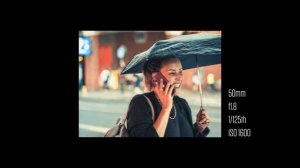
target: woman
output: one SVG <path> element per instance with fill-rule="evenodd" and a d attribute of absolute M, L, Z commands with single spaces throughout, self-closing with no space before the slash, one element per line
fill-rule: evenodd
<path fill-rule="evenodd" d="M 145 87 L 151 92 L 143 94 L 150 99 L 154 107 L 155 119 L 153 122 L 151 109 L 146 99 L 143 95 L 138 95 L 134 96 L 130 103 L 129 108 L 127 122 L 127 128 L 129 137 L 206 137 L 209 132 L 208 126 L 210 122 L 209 116 L 203 108 L 197 115 L 196 123 L 193 125 L 192 119 L 191 110 L 186 100 L 179 97 L 177 95 L 183 80 L 183 69 L 180 60 L 174 57 L 170 57 L 164 59 L 148 60 L 144 65 Z M 168 80 L 164 86 L 163 79 L 157 82 L 154 79 L 159 72 Z M 175 94 L 171 93 L 175 90 Z"/>

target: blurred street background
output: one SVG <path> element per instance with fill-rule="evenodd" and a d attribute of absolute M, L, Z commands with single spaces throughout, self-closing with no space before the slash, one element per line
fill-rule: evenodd
<path fill-rule="evenodd" d="M 118 75 L 123 68 L 132 58 L 135 55 L 146 50 L 157 41 L 174 37 L 179 35 L 206 32 L 221 34 L 221 31 L 79 31 L 79 111 L 79 137 L 103 137 L 106 131 L 114 125 L 119 116 L 123 116 L 126 112 L 131 98 L 135 95 L 144 92 L 143 79 L 142 74 Z M 197 113 L 200 107 L 200 98 L 198 88 L 199 80 L 197 74 L 197 70 L 199 70 L 203 92 L 203 106 L 208 112 L 212 119 L 210 126 L 211 131 L 208 137 L 221 137 L 221 64 L 185 70 L 183 76 L 184 80 L 182 86 L 182 90 L 179 96 L 187 100 L 191 108 L 194 122 Z"/>

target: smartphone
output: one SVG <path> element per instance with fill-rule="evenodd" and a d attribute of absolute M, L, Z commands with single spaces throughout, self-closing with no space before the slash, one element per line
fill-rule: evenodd
<path fill-rule="evenodd" d="M 168 81 L 161 72 L 156 72 L 153 77 L 152 82 L 155 83 L 156 82 L 160 84 L 160 80 L 163 79 L 163 84 L 165 88 L 166 86 L 168 82 Z M 172 92 L 172 95 L 174 95 L 175 91 L 175 87 Z"/>

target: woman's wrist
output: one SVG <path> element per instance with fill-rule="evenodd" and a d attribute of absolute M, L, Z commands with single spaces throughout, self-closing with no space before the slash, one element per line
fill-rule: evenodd
<path fill-rule="evenodd" d="M 172 108 L 173 107 L 162 107 L 161 111 L 162 109 L 162 112 L 170 112 Z"/>

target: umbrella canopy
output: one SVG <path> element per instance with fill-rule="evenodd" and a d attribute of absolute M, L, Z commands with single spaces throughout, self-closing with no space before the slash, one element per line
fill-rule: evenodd
<path fill-rule="evenodd" d="M 183 69 L 187 69 L 210 65 L 217 64 L 221 63 L 221 35 L 206 33 L 199 33 L 199 34 L 181 35 L 171 39 L 158 41 L 152 46 L 147 50 L 139 54 L 135 55 L 132 59 L 124 68 L 120 74 L 140 73 L 142 72 L 144 63 L 148 60 L 167 57 L 173 56 L 179 58 L 181 62 Z"/>

